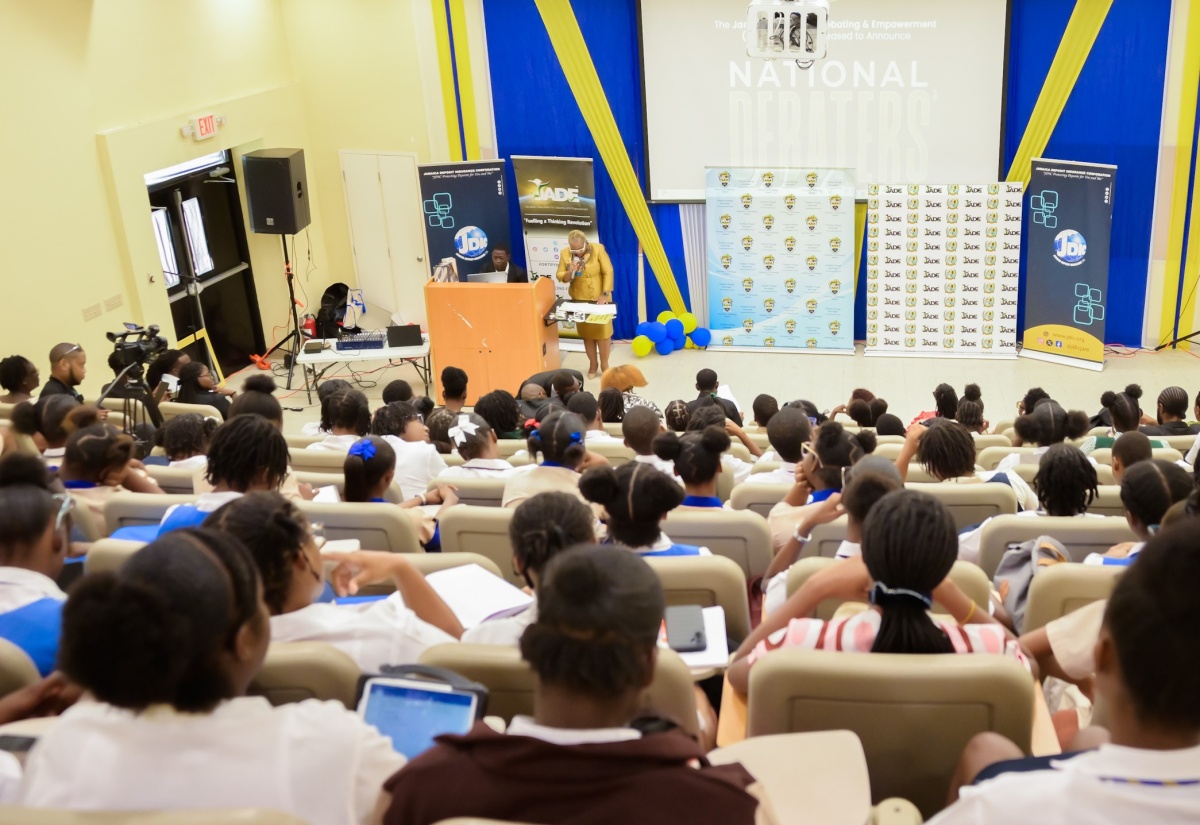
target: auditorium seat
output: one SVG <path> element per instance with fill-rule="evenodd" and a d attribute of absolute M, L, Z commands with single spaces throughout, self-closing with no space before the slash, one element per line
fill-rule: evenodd
<path fill-rule="evenodd" d="M 675 510 L 662 522 L 662 530 L 674 541 L 679 543 L 706 546 L 716 555 L 724 556 L 731 559 L 741 567 L 747 579 L 752 580 L 765 573 L 773 557 L 773 550 L 771 532 L 765 519 L 749 511 L 725 510 L 718 512 L 686 511 Z"/>
<path fill-rule="evenodd" d="M 164 493 L 175 495 L 191 495 L 195 493 L 194 483 L 197 472 L 197 468 L 183 468 L 152 464 L 145 466 L 146 471 Z"/>
<path fill-rule="evenodd" d="M 994 576 L 997 567 L 1009 544 L 1023 542 L 1045 534 L 1054 538 L 1066 546 L 1073 561 L 1082 562 L 1090 552 L 1103 553 L 1117 543 L 1136 541 L 1136 537 L 1124 518 L 1056 517 L 1042 517 L 1000 516 L 983 525 L 980 541 L 980 566 L 990 579 Z"/>
<path fill-rule="evenodd" d="M 792 485 L 784 483 L 765 484 L 755 483 L 743 483 L 733 487 L 729 501 L 733 509 L 753 512 L 764 518 L 768 516 L 770 510 L 786 496 Z M 778 467 L 777 463 L 767 462 Z M 759 471 L 756 465 L 755 472 Z"/>
<path fill-rule="evenodd" d="M 627 463 L 632 462 L 636 454 L 631 448 L 625 446 L 623 442 L 614 442 L 592 441 L 585 444 L 588 451 L 602 456 L 615 468 Z"/>
<path fill-rule="evenodd" d="M 132 555 L 145 546 L 145 542 L 107 538 L 103 538 L 91 544 L 83 563 L 85 575 L 106 572 L 114 572 L 122 566 Z"/>
<path fill-rule="evenodd" d="M 947 506 L 953 517 L 958 530 L 981 523 L 993 516 L 1017 513 L 1017 498 L 1011 487 L 1000 483 L 951 483 L 930 484 L 911 482 L 906 487 L 932 496 Z"/>
<path fill-rule="evenodd" d="M 751 632 L 746 580 L 741 568 L 727 557 L 715 556 L 710 557 L 649 557 L 644 559 L 659 578 L 668 605 L 697 605 L 702 607 L 719 606 L 724 610 L 727 636 L 738 644 Z"/>
<path fill-rule="evenodd" d="M 293 435 L 285 435 L 285 439 L 291 452 L 301 450 L 305 450 L 310 445 L 324 440 L 325 436 L 321 435 L 312 436 L 295 434 Z"/>
<path fill-rule="evenodd" d="M 1169 447 L 1161 448 L 1155 447 L 1152 451 L 1152 457 L 1156 460 L 1165 460 L 1173 463 L 1182 460 L 1184 454 L 1177 450 Z M 1112 452 L 1111 448 L 1095 449 L 1089 456 L 1099 464 L 1106 465 L 1111 465 L 1112 461 Z"/>
<path fill-rule="evenodd" d="M 513 551 L 508 532 L 514 512 L 513 508 L 460 504 L 445 510 L 439 520 L 439 531 L 443 554 L 470 553 L 486 557 L 498 570 L 500 575 L 518 587 L 526 586 L 525 580 L 513 572 Z"/>
<path fill-rule="evenodd" d="M 606 433 L 612 436 L 623 439 L 622 422 L 605 422 L 602 426 Z"/>
<path fill-rule="evenodd" d="M 15 691 L 36 683 L 41 680 L 36 666 L 30 657 L 20 648 L 14 644 L 4 639 L 0 639 L 0 697 L 6 696 Z"/>
<path fill-rule="evenodd" d="M 1041 569 L 1032 580 L 1022 629 L 1022 633 L 1028 633 L 1095 601 L 1108 598 L 1115 586 L 1117 580 L 1126 568 L 1118 566 L 1095 566 L 1075 564 L 1059 564 Z"/>
<path fill-rule="evenodd" d="M 398 508 L 386 507 L 371 503 L 341 503 L 331 504 L 299 500 L 296 505 L 309 521 L 323 525 L 325 538 L 329 540 L 358 539 L 363 550 L 375 550 L 402 553 L 423 553 L 424 549 L 421 544 L 413 520 Z"/>
<path fill-rule="evenodd" d="M 951 570 L 949 577 L 965 594 L 983 608 L 988 607 L 991 591 L 991 583 L 978 566 L 968 562 L 956 561 Z M 834 558 L 816 557 L 802 558 L 788 570 L 787 595 L 791 596 L 811 577 L 833 565 L 842 563 Z M 830 619 L 845 600 L 829 599 L 820 602 L 811 617 L 825 620 Z M 939 613 L 947 613 L 944 607 L 935 602 L 932 612 Z"/>
<path fill-rule="evenodd" d="M 1098 515 L 1123 518 L 1125 510 L 1122 502 L 1120 493 L 1121 489 L 1119 485 L 1099 485 L 1097 496 L 1088 507 L 1087 512 Z"/>
<path fill-rule="evenodd" d="M 1164 443 L 1169 447 L 1179 451 L 1185 456 L 1196 442 L 1197 436 L 1193 435 L 1178 435 L 1176 436 L 1149 436 L 1154 441 Z"/>
<path fill-rule="evenodd" d="M 976 463 L 986 471 L 992 471 L 996 469 L 1000 462 L 1010 455 L 1014 454 L 1025 455 L 1032 455 L 1036 449 L 1035 447 L 1010 447 L 988 447 L 977 454 Z M 1031 459 L 1030 463 L 1036 466 L 1038 462 Z M 1027 460 L 1022 459 L 1022 464 Z"/>
<path fill-rule="evenodd" d="M 295 449 L 291 448 L 289 452 L 289 464 L 292 469 L 298 472 L 319 472 L 323 473 L 336 472 L 342 472 L 347 453 L 339 451 L 323 450 Z"/>
<path fill-rule="evenodd" d="M 987 448 L 992 447 L 1012 448 L 1012 441 L 1007 437 L 1003 435 L 994 435 L 982 434 L 973 437 L 977 454 Z"/>
<path fill-rule="evenodd" d="M 450 484 L 455 487 L 460 504 L 499 508 L 502 504 L 505 479 L 501 478 L 489 478 L 457 477 L 446 479 L 435 479 L 429 484 L 428 489 L 433 490 L 440 484 Z M 454 508 L 445 511 L 448 515 Z"/>
<path fill-rule="evenodd" d="M 927 818 L 945 806 L 950 781 L 965 746 L 973 735 L 989 730 L 1002 734 L 1027 753 L 1031 743 L 1035 682 L 1019 662 L 1002 655 L 958 655 L 856 654 L 783 648 L 764 656 L 750 671 L 747 730 L 749 736 L 825 730 L 851 730 L 860 738 L 866 757 L 874 802 L 893 796 L 910 799 Z"/>
<path fill-rule="evenodd" d="M 237 809 L 147 811 L 107 811 L 99 812 L 56 809 L 11 807 L 0 810 L 0 825 L 95 825 L 307 825 L 304 821 L 289 814 L 271 810 L 246 808 Z"/>
<path fill-rule="evenodd" d="M 527 441 L 523 439 L 502 439 L 497 442 L 500 457 L 508 458 L 521 451 L 527 451 L 528 448 Z"/>
<path fill-rule="evenodd" d="M 269 645 L 262 667 L 254 678 L 248 690 L 248 695 L 263 696 L 274 706 L 300 702 L 310 699 L 340 701 L 348 710 L 356 710 L 357 686 L 360 674 L 359 667 L 349 655 L 324 642 L 274 642 Z"/>
<path fill-rule="evenodd" d="M 158 407 L 164 419 L 168 421 L 178 416 L 191 413 L 207 418 L 212 418 L 219 422 L 224 420 L 220 411 L 215 407 L 208 405 L 164 401 L 159 403 Z"/>
<path fill-rule="evenodd" d="M 198 497 L 194 495 L 178 495 L 119 492 L 112 495 L 105 503 L 104 509 L 106 536 L 122 527 L 157 525 L 170 508 L 177 505 L 194 503 Z M 82 508 L 76 507 L 76 514 Z"/>

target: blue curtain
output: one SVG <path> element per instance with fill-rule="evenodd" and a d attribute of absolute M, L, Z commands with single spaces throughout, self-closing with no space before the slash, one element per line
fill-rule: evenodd
<path fill-rule="evenodd" d="M 614 299 L 621 309 L 613 327 L 615 338 L 632 338 L 637 324 L 637 238 L 564 76 L 533 0 L 484 0 L 484 10 L 499 156 L 523 155 L 585 157 L 594 158 L 599 237 L 611 255 L 615 270 Z M 643 113 L 636 0 L 573 0 L 572 4 L 639 180 L 645 181 Z M 651 205 L 651 212 L 685 302 L 690 304 L 678 205 Z M 646 262 L 646 311 L 651 319 L 668 306 Z M 523 239 L 515 186 L 509 186 L 512 238 Z M 523 241 L 514 241 L 514 257 L 524 264 Z"/>

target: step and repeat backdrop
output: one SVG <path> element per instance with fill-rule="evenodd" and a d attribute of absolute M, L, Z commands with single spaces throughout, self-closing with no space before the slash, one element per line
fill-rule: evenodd
<path fill-rule="evenodd" d="M 1023 185 L 1016 183 L 932 185 L 868 184 L 868 215 L 866 247 L 867 285 L 867 355 L 885 355 L 990 358 L 1015 358 L 1017 354 L 1017 316 L 1022 226 Z"/>
<path fill-rule="evenodd" d="M 792 169 L 757 167 L 710 167 L 706 171 L 707 262 L 711 347 L 752 347 L 802 349 L 853 354 L 854 291 L 857 268 L 854 252 L 855 181 L 852 169 Z"/>

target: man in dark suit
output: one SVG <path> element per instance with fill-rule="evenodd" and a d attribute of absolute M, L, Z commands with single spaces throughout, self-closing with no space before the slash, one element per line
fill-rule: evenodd
<path fill-rule="evenodd" d="M 735 422 L 739 427 L 743 425 L 742 417 L 735 404 L 727 399 L 716 396 L 719 385 L 717 374 L 712 369 L 703 369 L 697 373 L 695 386 L 699 394 L 697 399 L 687 404 L 688 409 L 694 411 L 697 407 L 701 399 L 712 397 L 724 410 L 727 418 Z"/>
<path fill-rule="evenodd" d="M 527 271 L 511 261 L 510 251 L 507 245 L 497 243 L 492 249 L 490 259 L 478 276 L 472 276 L 471 281 L 493 283 L 527 283 L 529 279 Z M 498 276 L 500 275 L 506 275 L 506 280 Z"/>

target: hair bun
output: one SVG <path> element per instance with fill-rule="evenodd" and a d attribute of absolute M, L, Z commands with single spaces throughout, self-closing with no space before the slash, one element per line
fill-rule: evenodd
<path fill-rule="evenodd" d="M 272 394 L 277 390 L 277 385 L 271 376 L 265 375 L 254 375 L 246 379 L 243 383 L 242 388 L 243 392 L 250 391 L 268 394 Z"/>
<path fill-rule="evenodd" d="M 652 443 L 652 450 L 656 456 L 664 460 L 673 461 L 678 458 L 681 453 L 682 445 L 677 434 L 673 432 L 661 433 L 655 437 Z"/>
<path fill-rule="evenodd" d="M 865 455 L 873 454 L 878 444 L 876 433 L 869 430 L 865 430 L 857 433 L 853 436 Z"/>
<path fill-rule="evenodd" d="M 705 428 L 701 433 L 700 444 L 702 448 L 711 453 L 718 454 L 723 453 L 731 447 L 731 440 L 728 434 L 720 427 L 714 425 Z"/>
<path fill-rule="evenodd" d="M 978 402 L 982 396 L 980 388 L 977 384 L 968 384 L 964 389 L 964 398 L 971 401 Z"/>
<path fill-rule="evenodd" d="M 49 476 L 45 465 L 39 457 L 31 454 L 17 452 L 6 456 L 0 462 L 0 487 L 5 487 L 21 485 L 30 485 L 49 490 Z"/>
<path fill-rule="evenodd" d="M 1125 394 L 1136 400 L 1141 398 L 1143 394 L 1142 388 L 1138 385 L 1134 384 L 1130 384 L 1125 389 Z"/>
<path fill-rule="evenodd" d="M 816 440 L 816 445 L 820 448 L 831 448 L 835 447 L 840 443 L 845 432 L 843 425 L 835 421 L 829 421 L 822 425 L 817 429 Z"/>
<path fill-rule="evenodd" d="M 1113 391 L 1110 390 L 1103 393 L 1100 399 L 1100 402 L 1103 407 L 1108 408 L 1114 406 L 1117 401 L 1117 394 Z"/>
<path fill-rule="evenodd" d="M 579 491 L 587 500 L 607 507 L 617 500 L 619 493 L 619 484 L 614 470 L 610 467 L 595 467 L 584 472 L 579 480 Z"/>
<path fill-rule="evenodd" d="M 91 405 L 81 405 L 70 411 L 64 419 L 64 429 L 71 432 L 101 423 L 100 412 L 99 408 Z"/>

